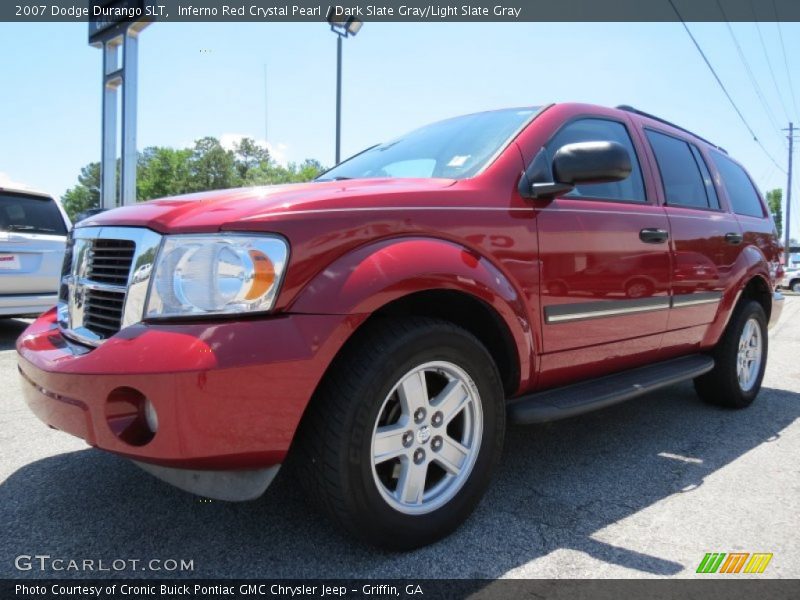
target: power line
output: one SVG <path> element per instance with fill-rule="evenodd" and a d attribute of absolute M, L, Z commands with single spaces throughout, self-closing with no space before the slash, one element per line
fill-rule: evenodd
<path fill-rule="evenodd" d="M 779 132 L 780 126 L 766 100 L 759 84 L 752 71 L 749 64 L 746 59 L 744 52 L 736 36 L 725 12 L 719 0 L 716 0 L 717 5 L 724 19 L 726 26 L 733 41 L 740 59 L 744 66 L 751 83 L 769 119 L 776 134 L 783 143 L 783 137 Z"/>
<path fill-rule="evenodd" d="M 768 53 L 766 47 L 755 11 L 753 4 L 753 0 L 751 0 L 750 5 L 758 35 L 760 42 L 777 95 L 785 115 L 787 122 L 791 120 L 789 113 L 779 88 L 772 64 Z"/>
<path fill-rule="evenodd" d="M 786 54 L 785 45 L 783 40 L 781 24 L 778 17 L 777 9 L 775 4 L 775 0 L 772 0 L 772 5 L 776 20 L 776 26 L 778 30 L 780 42 L 782 50 L 789 86 L 791 96 L 796 116 L 800 116 L 800 111 L 797 104 L 794 92 L 794 88 L 788 63 L 788 59 Z"/>
<path fill-rule="evenodd" d="M 730 94 L 722 82 L 706 55 L 683 19 L 673 1 L 669 0 L 668 1 L 681 22 L 690 38 L 711 72 L 727 98 L 743 123 L 750 133 L 755 141 L 765 154 L 775 165 L 779 169 L 783 172 L 786 172 L 766 149 L 759 139 L 732 98 Z"/>

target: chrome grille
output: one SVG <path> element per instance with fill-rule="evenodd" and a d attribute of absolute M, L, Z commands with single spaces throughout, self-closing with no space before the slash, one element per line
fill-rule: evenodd
<path fill-rule="evenodd" d="M 91 331 L 95 332 L 102 338 L 109 337 L 121 329 L 125 298 L 126 294 L 122 292 L 105 291 L 96 289 L 88 289 L 85 294 L 84 307 L 84 326 Z"/>
<path fill-rule="evenodd" d="M 130 240 L 104 239 L 94 239 L 92 243 L 88 258 L 87 276 L 91 281 L 121 286 L 127 286 L 131 266 L 136 247 L 134 242 Z"/>
<path fill-rule="evenodd" d="M 129 227 L 77 227 L 71 234 L 63 272 L 58 309 L 58 323 L 66 336 L 85 344 L 98 345 L 125 327 L 141 321 L 150 280 L 150 273 L 162 237 L 148 229 Z"/>

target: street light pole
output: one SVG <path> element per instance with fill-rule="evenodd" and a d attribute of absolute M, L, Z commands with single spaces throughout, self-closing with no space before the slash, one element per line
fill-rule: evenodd
<path fill-rule="evenodd" d="M 352 35 L 356 35 L 364 23 L 355 17 L 337 17 L 333 8 L 329 13 L 327 19 L 331 29 L 337 36 L 337 62 L 336 85 L 335 152 L 335 163 L 339 165 L 341 158 L 341 115 L 342 93 L 342 40 Z"/>
<path fill-rule="evenodd" d="M 340 164 L 341 136 L 341 122 L 342 78 L 342 44 L 343 36 L 339 35 L 337 38 L 337 69 L 336 92 L 336 129 L 335 152 L 335 163 Z"/>

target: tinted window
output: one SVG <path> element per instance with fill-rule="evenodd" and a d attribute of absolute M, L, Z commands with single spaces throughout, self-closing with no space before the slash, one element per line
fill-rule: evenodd
<path fill-rule="evenodd" d="M 339 179 L 396 177 L 437 177 L 461 179 L 471 177 L 484 168 L 539 111 L 539 107 L 499 110 L 457 117 L 425 126 L 396 139 L 370 148 L 340 164 L 320 176 L 319 181 Z"/>
<path fill-rule="evenodd" d="M 625 126 L 618 122 L 601 119 L 581 119 L 568 124 L 556 134 L 548 145 L 548 150 L 551 160 L 556 151 L 563 146 L 571 143 L 595 141 L 610 141 L 619 143 L 626 148 L 631 158 L 632 168 L 631 175 L 623 181 L 599 184 L 585 184 L 579 185 L 567 196 L 572 196 L 644 202 L 646 198 L 641 171 L 636 153 L 629 135 Z"/>
<path fill-rule="evenodd" d="M 699 164 L 691 146 L 685 141 L 647 129 L 646 134 L 655 155 L 665 193 L 667 204 L 696 208 L 717 208 L 715 193 L 713 202 L 709 198 L 709 191 L 701 173 L 701 164 L 705 169 L 705 165 L 700 156 Z M 708 183 L 712 183 L 709 174 Z"/>
<path fill-rule="evenodd" d="M 720 209 L 720 204 L 713 181 L 707 165 L 699 150 L 695 146 L 690 144 L 691 150 L 700 170 L 709 200 L 711 208 Z"/>
<path fill-rule="evenodd" d="M 33 233 L 67 235 L 66 227 L 60 212 L 52 199 L 41 197 L 0 193 L 0 231 L 9 231 Z"/>
<path fill-rule="evenodd" d="M 764 217 L 763 207 L 756 191 L 749 177 L 741 167 L 726 156 L 714 150 L 713 159 L 721 176 L 723 185 L 730 200 L 732 210 L 738 214 L 759 217 Z"/>

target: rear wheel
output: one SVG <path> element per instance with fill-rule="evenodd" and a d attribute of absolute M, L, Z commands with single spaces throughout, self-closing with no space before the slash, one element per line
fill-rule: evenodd
<path fill-rule="evenodd" d="M 722 338 L 713 351 L 715 366 L 713 370 L 695 380 L 695 387 L 699 395 L 708 402 L 731 408 L 744 408 L 751 404 L 760 390 L 767 360 L 768 340 L 766 316 L 762 307 L 758 302 L 750 300 L 742 303 L 738 306 Z"/>
<path fill-rule="evenodd" d="M 421 318 L 387 321 L 374 325 L 338 358 L 309 409 L 300 430 L 295 459 L 301 462 L 306 489 L 345 529 L 375 545 L 393 549 L 409 549 L 430 543 L 450 533 L 468 517 L 485 491 L 501 451 L 504 432 L 504 398 L 499 374 L 490 354 L 473 335 L 447 322 Z"/>
<path fill-rule="evenodd" d="M 796 292 L 800 293 L 800 280 L 795 280 L 790 283 L 790 289 L 794 292 Z"/>

